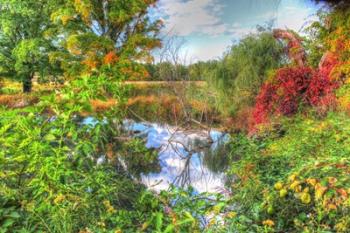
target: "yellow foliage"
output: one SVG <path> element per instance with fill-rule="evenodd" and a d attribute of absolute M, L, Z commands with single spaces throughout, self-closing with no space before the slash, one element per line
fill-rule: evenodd
<path fill-rule="evenodd" d="M 90 14 L 91 16 L 92 7 L 89 1 L 87 0 L 75 0 L 74 3 L 76 11 L 80 14 L 82 18 L 85 22 L 85 23 L 89 24 L 91 23 Z"/>
<path fill-rule="evenodd" d="M 70 36 L 67 40 L 67 44 L 66 44 L 68 51 L 74 55 L 81 55 L 82 53 L 81 49 L 79 47 L 79 40 L 77 35 L 72 35 L 74 36 Z"/>

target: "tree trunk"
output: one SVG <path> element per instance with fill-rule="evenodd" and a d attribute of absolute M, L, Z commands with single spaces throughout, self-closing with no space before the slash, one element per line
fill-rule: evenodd
<path fill-rule="evenodd" d="M 23 93 L 30 93 L 32 90 L 32 83 L 33 75 L 28 75 L 28 76 L 24 78 L 22 85 Z"/>

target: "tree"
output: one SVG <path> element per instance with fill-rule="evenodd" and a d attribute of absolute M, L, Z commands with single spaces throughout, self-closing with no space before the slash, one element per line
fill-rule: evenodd
<path fill-rule="evenodd" d="M 55 1 L 51 2 L 48 0 L 28 0 L 24 1 L 20 0 L 0 0 L 0 76 L 10 78 L 21 81 L 23 85 L 23 92 L 30 92 L 32 88 L 32 80 L 36 74 L 42 77 L 52 75 L 56 75 L 60 70 L 57 64 L 51 64 L 49 61 L 49 53 L 55 50 L 54 42 L 48 32 L 51 25 L 50 18 L 51 11 Z"/>
<path fill-rule="evenodd" d="M 163 23 L 159 20 L 153 20 L 149 15 L 149 9 L 156 4 L 157 0 L 132 0 L 128 1 L 122 0 L 64 0 L 64 4 L 60 5 L 52 15 L 52 19 L 61 29 L 59 42 L 68 50 L 69 54 L 65 51 L 56 53 L 54 57 L 64 63 L 63 67 L 68 75 L 73 75 L 79 73 L 88 73 L 92 72 L 102 65 L 107 55 L 112 55 L 124 61 L 150 61 L 152 58 L 150 51 L 155 48 L 161 46 L 160 40 L 156 37 Z"/>
<path fill-rule="evenodd" d="M 259 91 L 263 83 L 269 75 L 271 71 L 281 66 L 284 61 L 283 48 L 282 44 L 276 41 L 271 30 L 260 28 L 258 33 L 249 35 L 241 40 L 238 44 L 233 45 L 230 49 L 216 65 L 217 66 L 207 72 L 206 77 L 210 84 L 214 87 L 218 94 L 218 100 L 219 106 L 226 111 L 236 111 L 242 106 L 251 106 L 255 103 L 255 98 Z"/>

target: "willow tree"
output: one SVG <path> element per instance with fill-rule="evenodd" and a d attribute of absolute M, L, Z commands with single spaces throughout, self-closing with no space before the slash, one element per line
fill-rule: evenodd
<path fill-rule="evenodd" d="M 255 98 L 260 89 L 260 87 L 273 70 L 280 67 L 285 60 L 282 44 L 276 41 L 270 28 L 264 29 L 266 28 L 259 27 L 259 33 L 251 34 L 242 39 L 239 43 L 235 44 L 226 52 L 221 60 L 217 63 L 215 67 L 205 74 L 206 78 L 218 92 L 218 104 L 221 109 L 232 112 L 238 111 L 242 107 L 254 105 Z M 231 98 L 226 97 L 231 96 Z"/>
<path fill-rule="evenodd" d="M 14 79 L 23 82 L 23 92 L 30 92 L 32 88 L 32 81 L 35 75 L 45 77 L 59 73 L 58 66 L 50 64 L 49 59 L 49 53 L 56 50 L 52 38 L 49 33 L 49 29 L 51 24 L 50 17 L 53 4 L 56 1 L 44 0 L 40 1 L 34 0 L 0 0 L 0 76 Z"/>
<path fill-rule="evenodd" d="M 123 0 L 64 0 L 64 4 L 60 5 L 56 12 L 52 16 L 52 20 L 57 24 L 61 30 L 59 38 L 61 38 L 60 43 L 67 49 L 68 53 L 63 52 L 57 53 L 53 57 L 64 62 L 63 67 L 68 75 L 73 75 L 78 73 L 91 72 L 98 69 L 105 60 L 109 58 L 132 61 L 137 62 L 145 59 L 147 60 L 151 59 L 150 51 L 154 48 L 160 46 L 160 40 L 156 37 L 162 24 L 161 21 L 154 19 L 150 17 L 149 10 L 156 4 L 157 0 L 131 0 L 127 1 Z"/>

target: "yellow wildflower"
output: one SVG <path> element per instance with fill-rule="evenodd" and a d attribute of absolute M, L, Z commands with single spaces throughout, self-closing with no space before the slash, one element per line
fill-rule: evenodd
<path fill-rule="evenodd" d="M 336 210 L 337 208 L 338 207 L 334 204 L 329 204 L 327 207 L 328 210 Z"/>
<path fill-rule="evenodd" d="M 311 197 L 309 193 L 304 193 L 301 195 L 301 199 L 302 203 L 307 204 L 309 204 L 311 201 Z"/>
<path fill-rule="evenodd" d="M 287 196 L 288 192 L 286 189 L 281 189 L 279 194 L 281 198 L 285 198 L 283 197 Z"/>
<path fill-rule="evenodd" d="M 290 188 L 294 190 L 296 186 L 297 186 L 301 183 L 298 181 L 294 181 L 294 182 L 290 184 Z"/>
<path fill-rule="evenodd" d="M 263 220 L 263 225 L 266 226 L 272 227 L 276 224 L 271 220 L 269 219 L 264 221 Z"/>
<path fill-rule="evenodd" d="M 335 225 L 335 230 L 336 228 L 337 232 L 346 232 L 348 229 L 347 225 L 345 221 L 341 221 Z"/>
<path fill-rule="evenodd" d="M 274 186 L 275 189 L 277 190 L 281 190 L 283 188 L 283 184 L 281 182 L 277 182 Z"/>
<path fill-rule="evenodd" d="M 147 229 L 149 225 L 149 224 L 150 223 L 146 222 L 142 224 L 141 230 L 143 231 Z"/>
<path fill-rule="evenodd" d="M 312 178 L 310 178 L 306 180 L 308 184 L 313 185 L 311 186 L 315 186 L 317 182 L 317 180 Z"/>
<path fill-rule="evenodd" d="M 327 189 L 327 188 L 323 186 L 319 183 L 315 185 L 315 196 L 316 200 L 317 200 L 321 199 L 323 195 Z"/>
<path fill-rule="evenodd" d="M 289 181 L 295 181 L 297 175 L 295 174 L 291 174 L 293 175 L 289 176 L 288 180 L 289 178 Z"/>
<path fill-rule="evenodd" d="M 299 181 L 295 181 L 290 185 L 290 189 L 294 190 L 296 192 L 301 192 L 301 186 Z"/>
<path fill-rule="evenodd" d="M 104 200 L 106 201 L 103 201 L 103 203 L 105 207 L 106 208 L 108 213 L 115 213 L 116 211 L 109 201 L 108 200 Z"/>
<path fill-rule="evenodd" d="M 230 218 L 233 218 L 237 216 L 237 213 L 235 212 L 229 212 L 229 214 L 228 212 L 226 216 Z"/>
<path fill-rule="evenodd" d="M 65 200 L 65 196 L 61 194 L 59 194 L 54 200 L 54 202 L 56 205 L 59 204 Z"/>

